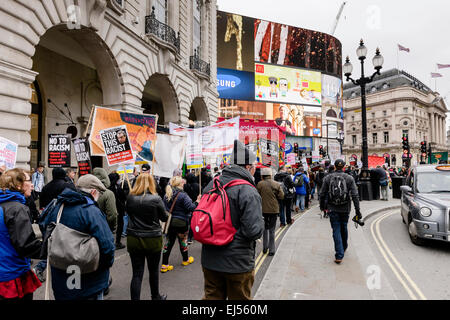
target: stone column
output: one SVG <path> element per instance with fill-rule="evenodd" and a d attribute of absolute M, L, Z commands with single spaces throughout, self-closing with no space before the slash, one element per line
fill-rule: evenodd
<path fill-rule="evenodd" d="M 0 136 L 8 139 L 18 144 L 18 150 L 16 166 L 22 168 L 29 169 L 30 153 L 28 148 L 31 142 L 29 130 L 31 129 L 31 121 L 29 117 L 31 113 L 31 107 L 30 100 L 32 91 L 30 85 L 35 79 L 38 73 L 22 67 L 0 60 Z"/>

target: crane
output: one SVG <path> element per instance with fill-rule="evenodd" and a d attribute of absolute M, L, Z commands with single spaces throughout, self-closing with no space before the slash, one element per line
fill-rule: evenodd
<path fill-rule="evenodd" d="M 329 34 L 334 35 L 335 32 L 339 21 L 343 11 L 344 7 L 346 4 L 345 0 L 341 5 L 341 6 L 338 13 L 336 17 L 336 19 L 331 32 L 331 33 Z"/>

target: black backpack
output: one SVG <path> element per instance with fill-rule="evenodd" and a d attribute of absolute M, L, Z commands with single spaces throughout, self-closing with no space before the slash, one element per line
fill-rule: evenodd
<path fill-rule="evenodd" d="M 288 176 L 286 176 L 286 177 L 281 184 L 285 199 L 287 198 L 288 199 L 293 198 L 293 197 L 295 193 L 295 188 L 291 178 Z"/>
<path fill-rule="evenodd" d="M 342 174 L 332 174 L 330 180 L 329 184 L 328 197 L 328 203 L 335 205 L 343 205 L 348 203 L 349 199 L 348 191 L 347 186 L 346 180 Z"/>
<path fill-rule="evenodd" d="M 294 183 L 295 187 L 302 187 L 304 184 L 304 178 L 303 174 L 302 174 L 298 175 L 298 176 L 294 178 Z"/>

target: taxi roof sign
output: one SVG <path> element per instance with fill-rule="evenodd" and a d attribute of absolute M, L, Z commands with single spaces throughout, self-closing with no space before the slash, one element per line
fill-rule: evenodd
<path fill-rule="evenodd" d="M 450 165 L 439 165 L 441 166 L 437 166 L 436 169 L 442 171 L 450 171 Z"/>

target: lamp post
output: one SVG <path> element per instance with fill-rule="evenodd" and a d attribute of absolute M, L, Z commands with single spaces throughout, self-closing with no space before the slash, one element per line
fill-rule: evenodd
<path fill-rule="evenodd" d="M 362 200 L 373 200 L 373 197 L 370 179 L 370 174 L 368 166 L 368 152 L 367 129 L 366 102 L 366 85 L 372 82 L 376 75 L 381 75 L 380 71 L 384 62 L 384 59 L 377 47 L 376 53 L 372 61 L 374 66 L 375 71 L 372 76 L 368 77 L 364 76 L 364 61 L 366 58 L 367 50 L 362 39 L 361 38 L 360 45 L 357 49 L 357 55 L 361 63 L 361 75 L 360 79 L 355 80 L 351 78 L 353 67 L 347 55 L 346 62 L 343 67 L 343 71 L 347 81 L 350 81 L 361 88 L 362 123 L 362 138 L 363 142 L 362 151 L 362 160 L 363 166 L 360 179 L 362 188 L 361 192 Z"/>

